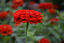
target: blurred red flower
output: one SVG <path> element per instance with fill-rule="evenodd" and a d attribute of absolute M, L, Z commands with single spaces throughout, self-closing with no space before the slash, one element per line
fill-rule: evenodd
<path fill-rule="evenodd" d="M 36 43 L 49 43 L 51 42 L 47 39 L 43 38 Z"/>
<path fill-rule="evenodd" d="M 22 0 L 12 0 L 12 5 L 10 7 L 13 9 L 17 9 L 18 7 L 23 5 L 24 3 L 24 1 Z"/>
<path fill-rule="evenodd" d="M 11 26 L 7 24 L 2 24 L 4 25 L 0 25 L 0 35 L 4 36 L 11 35 L 12 34 L 12 30 Z"/>
<path fill-rule="evenodd" d="M 15 23 L 18 23 L 23 22 L 24 23 L 29 22 L 30 24 L 35 23 L 33 24 L 42 23 L 42 15 L 39 15 L 42 13 L 32 10 L 19 10 L 17 11 L 13 14 Z"/>
<path fill-rule="evenodd" d="M 18 6 L 22 6 L 24 3 L 24 1 L 22 0 L 13 0 L 12 3 L 18 5 Z"/>
<path fill-rule="evenodd" d="M 57 23 L 54 23 L 59 21 L 60 20 L 56 18 L 52 18 L 48 21 L 52 22 L 50 23 L 54 25 Z"/>
<path fill-rule="evenodd" d="M 48 12 L 51 14 L 55 14 L 55 9 L 53 8 L 49 9 L 48 8 Z"/>
<path fill-rule="evenodd" d="M 48 21 L 52 22 L 56 22 L 54 21 L 58 22 L 60 20 L 56 18 L 52 18 Z"/>
<path fill-rule="evenodd" d="M 2 12 L 0 12 L 0 19 L 5 19 L 7 17 L 8 13 L 9 12 L 4 11 Z"/>
<path fill-rule="evenodd" d="M 44 9 L 48 9 L 53 7 L 53 5 L 54 4 L 50 3 L 46 2 L 48 3 L 40 3 L 38 7 L 43 10 Z"/>

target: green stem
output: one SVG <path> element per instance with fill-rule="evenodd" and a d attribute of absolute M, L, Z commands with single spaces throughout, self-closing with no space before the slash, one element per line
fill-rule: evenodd
<path fill-rule="evenodd" d="M 27 32 L 29 24 L 27 21 L 26 30 L 26 36 L 25 43 L 27 43 Z"/>
<path fill-rule="evenodd" d="M 16 39 L 14 35 L 12 38 L 12 43 L 16 43 L 15 42 Z"/>

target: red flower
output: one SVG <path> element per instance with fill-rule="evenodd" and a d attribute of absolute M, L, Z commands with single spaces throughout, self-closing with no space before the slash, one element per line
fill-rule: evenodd
<path fill-rule="evenodd" d="M 42 15 L 39 15 L 42 13 L 32 10 L 19 10 L 17 11 L 13 14 L 15 23 L 18 23 L 23 22 L 24 23 L 29 22 L 30 24 L 35 23 L 33 24 L 42 23 Z"/>
<path fill-rule="evenodd" d="M 43 38 L 41 40 L 36 43 L 49 43 L 51 42 L 47 39 Z"/>
<path fill-rule="evenodd" d="M 56 22 L 54 21 L 58 22 L 60 20 L 56 18 L 52 18 L 48 21 L 52 22 Z"/>
<path fill-rule="evenodd" d="M 39 6 L 40 9 L 48 9 L 53 7 L 52 3 L 40 3 Z"/>
<path fill-rule="evenodd" d="M 8 13 L 9 12 L 7 12 L 3 11 L 5 12 L 0 12 L 0 19 L 5 19 L 7 17 Z"/>
<path fill-rule="evenodd" d="M 51 14 L 55 14 L 55 9 L 51 8 L 52 9 L 48 9 L 48 12 Z"/>
<path fill-rule="evenodd" d="M 12 3 L 18 5 L 18 6 L 22 6 L 24 3 L 24 1 L 22 0 L 13 0 Z"/>
<path fill-rule="evenodd" d="M 17 9 L 18 7 L 23 5 L 24 3 L 24 1 L 22 0 L 13 0 L 12 3 L 11 8 L 13 9 Z"/>
<path fill-rule="evenodd" d="M 12 33 L 12 29 L 10 25 L 6 24 L 7 25 L 4 24 L 2 25 L 0 25 L 0 35 L 5 36 L 13 34 Z"/>
<path fill-rule="evenodd" d="M 52 18 L 48 21 L 52 22 L 50 23 L 54 25 L 57 23 L 54 23 L 59 21 L 60 20 L 56 18 Z"/>

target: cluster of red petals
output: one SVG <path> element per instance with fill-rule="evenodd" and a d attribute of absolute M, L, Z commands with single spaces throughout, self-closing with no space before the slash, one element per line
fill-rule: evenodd
<path fill-rule="evenodd" d="M 55 9 L 53 8 L 49 9 L 48 8 L 48 13 L 53 14 L 55 14 Z"/>
<path fill-rule="evenodd" d="M 56 22 L 54 21 L 58 22 L 60 20 L 56 18 L 52 18 L 48 21 L 52 22 Z"/>
<path fill-rule="evenodd" d="M 36 43 L 49 43 L 51 42 L 47 39 L 43 38 Z"/>
<path fill-rule="evenodd" d="M 12 34 L 12 30 L 11 26 L 7 24 L 2 24 L 4 25 L 0 25 L 0 35 L 5 36 L 11 35 Z"/>
<path fill-rule="evenodd" d="M 12 3 L 11 8 L 14 9 L 18 8 L 18 7 L 23 5 L 24 3 L 24 1 L 22 0 L 13 0 Z"/>
<path fill-rule="evenodd" d="M 50 23 L 54 25 L 57 23 L 54 23 L 59 21 L 60 20 L 56 18 L 52 18 L 48 21 L 52 22 Z"/>
<path fill-rule="evenodd" d="M 0 12 L 0 19 L 5 19 L 7 17 L 8 13 L 9 12 L 2 11 L 4 12 Z"/>
<path fill-rule="evenodd" d="M 53 4 L 51 3 L 46 2 L 48 3 L 40 3 L 38 7 L 41 9 L 48 9 L 53 7 Z"/>
<path fill-rule="evenodd" d="M 41 13 L 37 11 L 31 10 L 18 10 L 13 14 L 15 23 L 20 23 L 20 22 L 24 23 L 29 22 L 31 24 L 35 23 L 33 24 L 42 23 L 42 15 L 40 15 Z"/>
<path fill-rule="evenodd" d="M 23 0 L 13 0 L 12 3 L 16 5 L 21 6 L 25 3 L 24 2 Z"/>

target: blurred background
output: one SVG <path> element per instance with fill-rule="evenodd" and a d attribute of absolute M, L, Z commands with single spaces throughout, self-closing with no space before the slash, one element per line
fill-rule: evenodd
<path fill-rule="evenodd" d="M 41 24 L 42 23 L 34 24 L 29 24 L 28 31 L 27 32 L 28 40 L 27 38 L 27 43 L 37 43 L 40 39 L 45 38 L 49 40 L 50 42 L 51 43 L 64 43 L 64 0 L 0 0 L 0 25 L 5 24 L 7 24 L 11 26 L 12 28 L 13 33 L 11 35 L 5 36 L 0 35 L 0 43 L 25 43 L 25 33 L 26 23 L 16 24 L 15 24 L 13 15 L 15 11 L 24 9 L 29 10 L 33 10 L 43 13 L 40 15 L 43 15 L 43 21 L 42 19 L 43 23 Z M 41 6 L 39 5 L 43 3 L 51 3 L 53 6 L 52 10 L 48 9 L 43 9 L 43 7 L 41 7 L 44 5 L 41 5 Z M 0 33 L 1 35 L 1 30 Z M 42 43 L 44 42 L 39 42 Z"/>

